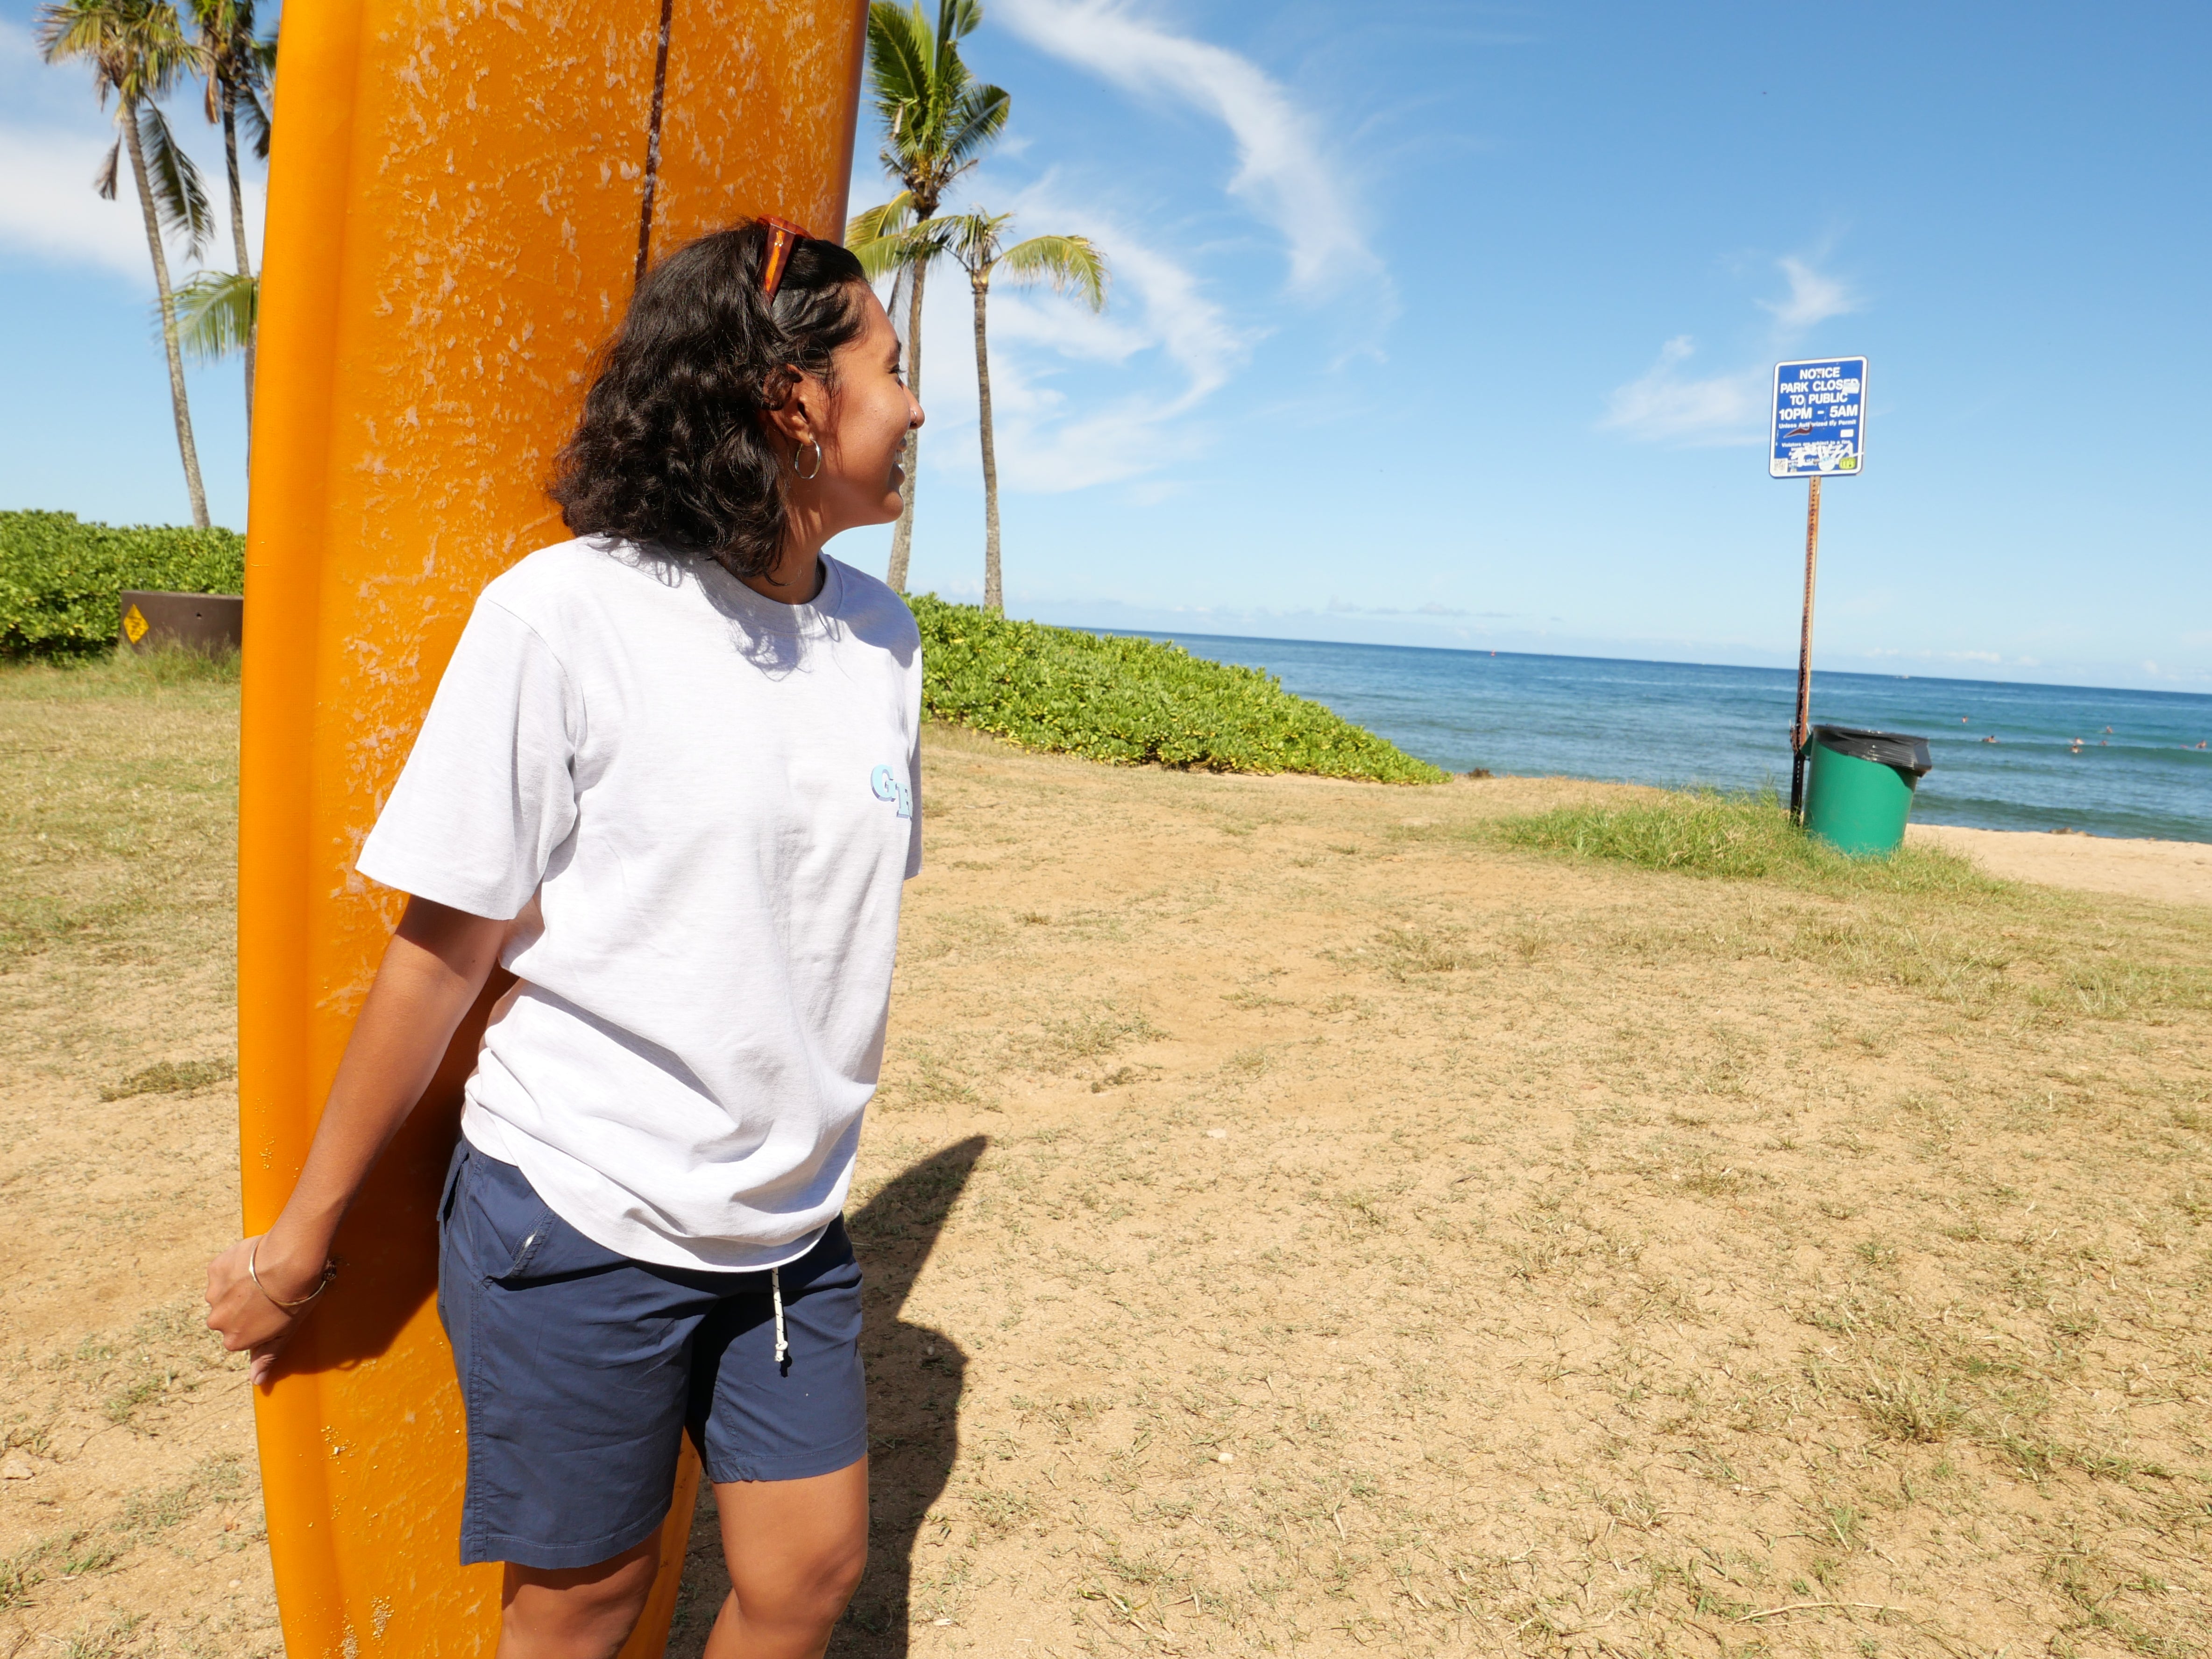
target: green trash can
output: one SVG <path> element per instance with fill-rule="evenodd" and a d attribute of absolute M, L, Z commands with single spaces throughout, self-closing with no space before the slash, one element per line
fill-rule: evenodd
<path fill-rule="evenodd" d="M 1932 767 L 1927 741 L 1920 737 L 1827 725 L 1814 726 L 1807 749 L 1808 772 L 1803 822 L 1806 832 L 1852 857 L 1887 856 L 1899 847 L 1917 781 Z"/>

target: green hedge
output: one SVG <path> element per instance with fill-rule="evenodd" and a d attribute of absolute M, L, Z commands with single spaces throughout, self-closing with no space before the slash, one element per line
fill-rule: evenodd
<path fill-rule="evenodd" d="M 0 656 L 78 654 L 109 649 L 118 638 L 118 592 L 125 589 L 236 594 L 243 592 L 244 537 L 227 529 L 108 526 L 82 521 L 70 513 L 38 511 L 0 511 Z"/>
<path fill-rule="evenodd" d="M 1299 772 L 1409 784 L 1441 781 L 1443 773 L 1315 702 L 1290 695 L 1267 672 L 1195 658 L 1175 645 L 1015 622 L 923 594 L 910 600 L 924 639 L 927 713 L 1033 747 L 1108 762 L 1251 773 Z M 117 635 L 119 591 L 128 589 L 228 593 L 243 592 L 244 538 L 230 530 L 96 525 L 59 512 L 0 511 L 0 656 L 86 654 L 112 649 Z"/>
<path fill-rule="evenodd" d="M 1076 754 L 1097 761 L 1249 773 L 1296 772 L 1402 783 L 1440 782 L 1446 775 L 1316 703 L 1286 693 L 1276 678 L 1261 671 L 1198 659 L 1175 645 L 1012 621 L 926 594 L 908 598 L 924 642 L 924 708 L 933 717 L 988 732 L 1029 747 Z"/>

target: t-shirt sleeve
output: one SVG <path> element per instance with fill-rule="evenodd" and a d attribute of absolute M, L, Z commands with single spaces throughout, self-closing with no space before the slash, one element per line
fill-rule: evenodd
<path fill-rule="evenodd" d="M 559 662 L 537 631 L 496 602 L 480 599 L 454 651 L 405 766 L 357 860 L 359 872 L 385 885 L 483 918 L 512 920 L 537 891 L 554 851 L 569 836 L 577 812 L 572 763 L 582 714 Z"/>

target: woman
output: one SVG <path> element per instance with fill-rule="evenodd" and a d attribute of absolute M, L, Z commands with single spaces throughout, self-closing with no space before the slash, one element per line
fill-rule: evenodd
<path fill-rule="evenodd" d="M 211 1264 L 209 1321 L 232 1350 L 250 1349 L 257 1383 L 333 1273 L 327 1258 L 339 1221 L 496 964 L 517 975 L 485 1032 L 441 1206 L 440 1305 L 463 1385 L 470 1443 L 462 1559 L 505 1562 L 501 1659 L 614 1655 L 643 1607 L 683 1432 L 690 1432 L 714 1483 L 733 1589 L 708 1641 L 713 1659 L 815 1659 L 860 1577 L 866 1547 L 866 1436 L 859 1352 L 859 1273 L 841 1221 L 863 1108 L 878 1079 L 902 882 L 919 870 L 920 642 L 898 596 L 820 550 L 838 532 L 897 517 L 902 441 L 924 415 L 901 379 L 899 342 L 852 255 L 771 220 L 713 234 L 678 251 L 646 278 L 599 369 L 552 489 L 577 539 L 532 554 L 484 589 L 358 868 L 410 896 L 356 1025 L 297 1187 L 276 1224 Z"/>

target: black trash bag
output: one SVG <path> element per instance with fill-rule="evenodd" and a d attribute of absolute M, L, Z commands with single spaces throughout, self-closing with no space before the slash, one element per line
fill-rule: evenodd
<path fill-rule="evenodd" d="M 1811 729 L 1814 740 L 1838 754 L 1884 764 L 1921 777 L 1933 768 L 1927 739 L 1922 737 L 1828 725 L 1816 725 Z"/>

